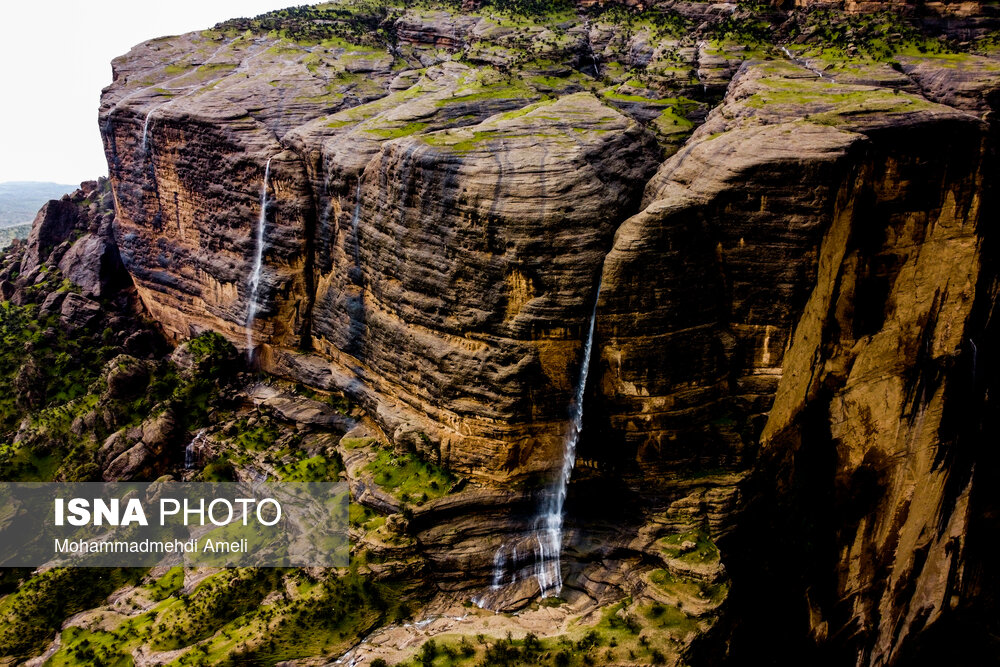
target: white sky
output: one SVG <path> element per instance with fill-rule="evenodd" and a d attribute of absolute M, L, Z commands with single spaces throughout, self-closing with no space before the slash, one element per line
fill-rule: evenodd
<path fill-rule="evenodd" d="M 62 0 L 21 0 L 5 4 L 0 32 L 0 181 L 52 181 L 71 185 L 108 174 L 97 122 L 100 90 L 111 82 L 111 59 L 128 51 L 133 45 L 152 38 L 208 28 L 221 21 L 240 16 L 252 17 L 269 10 L 307 3 L 307 0 Z"/>

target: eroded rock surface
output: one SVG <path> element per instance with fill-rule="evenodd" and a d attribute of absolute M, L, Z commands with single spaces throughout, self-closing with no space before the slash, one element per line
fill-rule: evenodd
<path fill-rule="evenodd" d="M 651 21 L 567 9 L 555 17 L 508 20 L 489 7 L 407 8 L 362 20 L 384 43 L 361 38 L 284 39 L 243 24 L 147 43 L 115 62 L 115 80 L 102 97 L 101 124 L 114 187 L 117 246 L 148 312 L 178 341 L 210 329 L 251 351 L 260 368 L 321 390 L 344 390 L 361 403 L 395 452 L 410 451 L 472 479 L 475 487 L 429 503 L 411 516 L 362 472 L 373 457 L 346 460 L 354 491 L 364 504 L 392 517 L 381 532 L 407 538 L 367 545 L 381 556 L 423 554 L 446 591 L 480 590 L 489 581 L 498 545 L 529 544 L 539 485 L 560 461 L 592 308 L 597 317 L 583 433 L 567 505 L 567 588 L 597 601 L 622 590 L 689 610 L 701 628 L 732 633 L 734 654 L 754 658 L 771 636 L 754 624 L 753 599 L 772 597 L 777 617 L 811 633 L 789 651 L 837 650 L 857 664 L 882 664 L 913 650 L 925 626 L 975 604 L 984 584 L 963 569 L 980 561 L 988 525 L 976 523 L 975 463 L 991 460 L 970 444 L 983 434 L 950 414 L 964 401 L 982 411 L 989 311 L 995 301 L 995 266 L 988 230 L 995 178 L 993 117 L 1000 71 L 991 55 L 902 52 L 882 61 L 803 50 L 808 33 L 777 32 L 789 42 L 753 48 L 730 37 L 780 10 L 674 2 L 688 34 Z M 759 573 L 760 587 L 733 597 L 735 627 L 716 623 L 728 576 L 745 583 Z M 138 469 L 146 450 L 113 439 L 104 446 L 117 469 Z M 247 323 L 259 222 L 265 243 L 255 317 Z M 315 405 L 272 404 L 287 419 L 308 424 L 327 417 Z M 694 565 L 684 558 L 702 537 L 721 543 L 722 555 Z M 537 591 L 524 576 L 508 603 L 526 605 Z M 746 547 L 761 534 L 783 557 Z M 814 524 L 787 509 L 817 508 Z M 533 561 L 523 551 L 515 567 L 530 573 Z"/>

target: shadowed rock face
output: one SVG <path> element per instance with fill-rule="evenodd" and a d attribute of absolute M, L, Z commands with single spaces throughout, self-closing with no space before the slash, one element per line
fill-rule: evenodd
<path fill-rule="evenodd" d="M 462 590 L 488 581 L 497 545 L 528 531 L 535 502 L 526 491 L 559 461 L 591 310 L 600 289 L 580 460 L 567 503 L 568 584 L 599 598 L 608 586 L 639 586 L 606 573 L 643 568 L 660 534 L 702 528 L 723 541 L 726 566 L 744 589 L 733 600 L 733 652 L 750 660 L 767 651 L 756 618 L 804 628 L 794 656 L 832 647 L 860 665 L 890 662 L 913 648 L 924 627 L 972 606 L 989 583 L 963 567 L 981 561 L 988 525 L 974 521 L 976 507 L 993 507 L 974 483 L 982 423 L 953 415 L 986 410 L 982 389 L 996 267 L 986 229 L 995 179 L 993 113 L 1000 70 L 990 57 L 899 56 L 897 66 L 856 62 L 830 70 L 818 59 L 767 59 L 739 48 L 565 17 L 565 27 L 519 26 L 441 10 L 407 10 L 395 20 L 390 51 L 338 42 L 311 46 L 223 30 L 143 44 L 115 63 L 116 81 L 103 93 L 101 121 L 117 202 L 117 245 L 148 310 L 177 340 L 210 328 L 242 346 L 265 163 L 270 159 L 260 304 L 252 334 L 262 368 L 318 388 L 345 390 L 362 403 L 391 441 L 471 477 L 484 486 L 419 513 L 413 524 L 444 588 Z M 647 89 L 612 68 L 614 62 L 643 68 Z M 529 46 L 545 55 L 543 66 L 516 57 Z M 726 96 L 705 118 L 712 94 Z M 712 9 L 684 8 L 701 20 Z M 751 612 L 766 597 L 768 614 Z"/>
<path fill-rule="evenodd" d="M 602 433 L 619 437 L 591 444 L 589 456 L 637 463 L 648 485 L 671 460 L 695 467 L 730 465 L 760 442 L 762 471 L 745 486 L 752 508 L 737 524 L 732 541 L 734 580 L 755 579 L 737 609 L 784 590 L 790 595 L 774 608 L 802 610 L 785 618 L 792 625 L 806 618 L 814 639 L 876 663 L 897 656 L 922 628 L 951 609 L 963 584 L 963 559 L 970 517 L 971 462 L 956 455 L 955 426 L 948 421 L 950 396 L 967 396 L 969 354 L 983 333 L 975 312 L 996 300 L 991 263 L 981 257 L 983 211 L 993 167 L 990 129 L 975 116 L 913 95 L 805 79 L 791 66 L 762 65 L 741 71 L 722 104 L 681 151 L 665 163 L 647 187 L 644 210 L 621 225 L 605 264 L 598 320 L 599 378 L 591 399 Z M 747 638 L 767 636 L 753 621 L 743 621 Z M 768 648 L 735 644 L 745 658 Z"/>

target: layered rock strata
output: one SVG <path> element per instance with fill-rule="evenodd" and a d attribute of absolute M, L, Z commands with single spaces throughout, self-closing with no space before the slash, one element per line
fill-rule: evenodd
<path fill-rule="evenodd" d="M 974 518 L 976 437 L 948 421 L 971 376 L 979 388 L 988 312 L 996 297 L 985 229 L 995 180 L 991 118 L 999 80 L 994 58 L 967 55 L 900 55 L 894 65 L 792 57 L 788 50 L 756 53 L 730 42 L 673 38 L 647 26 L 626 33 L 607 21 L 566 15 L 564 25 L 506 25 L 491 14 L 409 9 L 382 24 L 394 27 L 389 51 L 337 39 L 309 45 L 225 29 L 142 45 L 115 64 L 116 81 L 104 94 L 101 119 L 117 205 L 117 245 L 148 310 L 177 340 L 211 328 L 243 346 L 262 187 L 266 204 L 261 304 L 250 335 L 262 368 L 318 388 L 345 390 L 362 403 L 397 449 L 408 449 L 494 488 L 439 502 L 413 519 L 418 542 L 450 589 L 485 582 L 498 544 L 530 529 L 533 490 L 559 459 L 589 316 L 600 286 L 584 436 L 567 507 L 570 585 L 599 597 L 601 568 L 637 567 L 656 559 L 634 539 L 698 529 L 720 539 L 735 580 L 780 583 L 774 606 L 804 630 L 801 650 L 834 646 L 859 664 L 888 663 L 911 650 L 923 629 L 974 601 L 985 585 L 964 568 L 982 558 Z M 792 555 L 772 560 L 746 552 L 756 529 Z M 754 655 L 751 623 L 734 628 L 734 651 Z M 788 507 L 816 507 L 814 524 Z M 706 103 L 725 89 L 723 102 L 705 118 Z M 751 597 L 735 597 L 736 610 L 749 609 Z M 622 65 L 642 70 L 643 77 L 625 77 Z M 687 9 L 701 18 L 721 9 Z"/>

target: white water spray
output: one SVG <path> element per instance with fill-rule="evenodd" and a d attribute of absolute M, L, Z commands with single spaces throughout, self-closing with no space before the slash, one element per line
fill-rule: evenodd
<path fill-rule="evenodd" d="M 536 522 L 536 536 L 537 546 L 535 564 L 535 575 L 543 597 L 560 594 L 562 586 L 561 561 L 560 563 L 564 516 L 563 510 L 568 486 L 576 458 L 576 452 L 583 424 L 583 405 L 592 351 L 596 320 L 597 308 L 601 287 L 599 282 L 595 297 L 583 350 L 583 356 L 576 390 L 570 410 L 570 428 L 565 443 L 559 475 L 554 486 L 547 495 L 542 511 Z"/>
<path fill-rule="evenodd" d="M 260 199 L 260 210 L 257 227 L 255 252 L 252 272 L 249 281 L 249 292 L 246 324 L 247 352 L 248 361 L 252 363 L 254 347 L 253 332 L 253 325 L 259 306 L 258 299 L 263 261 L 263 255 L 265 236 L 267 200 L 267 193 L 271 159 L 269 158 L 266 163 Z"/>
<path fill-rule="evenodd" d="M 204 433 L 204 428 L 196 434 L 196 435 L 188 444 L 185 449 L 185 458 L 184 467 L 189 470 L 194 468 L 197 462 L 197 454 L 196 447 L 203 437 Z"/>
<path fill-rule="evenodd" d="M 150 122 L 151 116 L 155 110 L 155 107 L 146 114 L 144 123 L 143 127 L 142 140 L 142 149 L 144 153 L 148 151 L 148 130 Z"/>
<path fill-rule="evenodd" d="M 534 525 L 534 573 L 542 598 L 560 594 L 563 583 L 561 569 L 561 550 L 563 534 L 564 506 L 570 479 L 575 462 L 577 448 L 583 425 L 583 406 L 595 332 L 597 308 L 601 287 L 599 283 L 590 317 L 578 380 L 570 409 L 570 426 L 565 441 L 559 474 L 551 487 L 546 491 L 543 503 Z M 516 583 L 517 578 L 518 560 L 516 546 L 510 547 L 503 544 L 494 556 L 494 569 L 491 591 L 496 591 L 506 585 Z M 510 581 L 504 581 L 509 561 L 513 572 Z M 485 606 L 485 597 L 477 602 L 480 607 Z M 508 560 L 508 548 L 513 558 Z"/>
<path fill-rule="evenodd" d="M 808 64 L 804 59 L 795 58 L 786 46 L 780 46 L 780 49 L 787 58 L 796 64 L 808 70 L 814 74 L 820 79 L 832 81 L 832 77 L 825 76 L 822 71 Z"/>

